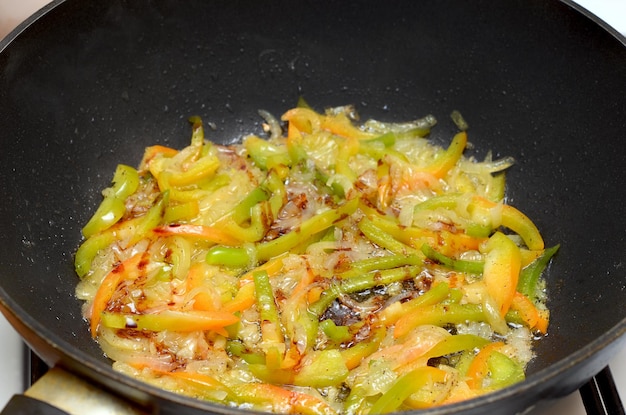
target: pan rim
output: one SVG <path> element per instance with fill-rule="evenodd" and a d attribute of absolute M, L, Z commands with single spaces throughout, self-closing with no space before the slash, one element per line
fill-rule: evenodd
<path fill-rule="evenodd" d="M 150 396 L 155 399 L 166 399 L 181 405 L 203 410 L 209 410 L 222 413 L 233 413 L 233 409 L 191 398 L 161 389 L 115 371 L 111 367 L 76 348 L 33 318 L 7 294 L 4 288 L 0 286 L 0 310 L 5 316 L 18 320 L 26 330 L 36 334 L 39 338 L 58 352 L 63 365 L 63 358 L 68 359 L 74 364 L 82 365 L 100 375 L 106 376 L 110 380 L 120 382 Z M 510 387 L 476 398 L 446 406 L 419 412 L 425 414 L 445 414 L 468 410 L 521 393 L 547 382 L 574 367 L 583 364 L 600 351 L 611 346 L 626 343 L 626 317 L 602 335 L 575 352 L 563 357 L 554 363 L 535 372 L 524 381 Z M 46 5 L 19 25 L 0 41 L 0 54 L 4 51 L 21 33 L 43 16 L 67 0 L 54 0 Z M 608 32 L 623 45 L 626 46 L 626 37 L 597 16 L 572 0 L 558 0 L 581 13 Z M 246 410 L 235 409 L 234 413 L 252 413 Z"/>

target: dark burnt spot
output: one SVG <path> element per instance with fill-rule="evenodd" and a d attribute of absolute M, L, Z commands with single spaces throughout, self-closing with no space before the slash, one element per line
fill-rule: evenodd
<path fill-rule="evenodd" d="M 458 334 L 456 325 L 455 325 L 451 323 L 448 323 L 444 325 L 443 328 L 447 330 L 450 334 L 454 335 Z"/>
<path fill-rule="evenodd" d="M 328 319 L 332 320 L 336 325 L 347 326 L 355 323 L 360 321 L 360 315 L 351 308 L 339 301 L 335 299 L 331 304 L 325 312 L 321 315 L 320 321 Z"/>
<path fill-rule="evenodd" d="M 435 357 L 428 359 L 427 366 L 436 367 L 440 366 L 441 365 L 449 365 L 450 363 L 449 359 L 445 356 L 441 356 L 439 357 Z"/>

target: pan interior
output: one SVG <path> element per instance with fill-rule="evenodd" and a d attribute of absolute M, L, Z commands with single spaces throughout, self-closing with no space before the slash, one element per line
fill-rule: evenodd
<path fill-rule="evenodd" d="M 469 135 L 475 156 L 512 156 L 518 161 L 509 174 L 508 199 L 535 220 L 550 246 L 560 242 L 562 248 L 548 273 L 548 285 L 552 314 L 550 334 L 539 342 L 531 374 L 574 354 L 617 325 L 624 327 L 626 296 L 626 206 L 622 184 L 626 182 L 626 148 L 623 133 L 626 116 L 626 52 L 621 41 L 559 1 L 399 1 L 392 4 L 376 1 L 289 2 L 187 1 L 183 7 L 179 2 L 164 0 L 142 3 L 114 0 L 107 2 L 68 1 L 61 3 L 14 39 L 0 54 L 0 192 L 4 200 L 0 205 L 0 293 L 3 301 L 63 353 L 105 367 L 109 364 L 90 337 L 74 292 L 73 253 L 80 242 L 80 229 L 100 201 L 99 190 L 107 186 L 117 163 L 138 164 L 145 146 L 157 143 L 182 148 L 189 138 L 188 116 L 198 115 L 216 127 L 207 137 L 226 144 L 249 132 L 260 132 L 258 108 L 280 115 L 302 96 L 316 108 L 354 103 L 363 118 L 400 121 L 433 114 L 440 120 L 430 139 L 445 146 L 456 130 L 448 115 L 458 109 L 470 124 Z"/>

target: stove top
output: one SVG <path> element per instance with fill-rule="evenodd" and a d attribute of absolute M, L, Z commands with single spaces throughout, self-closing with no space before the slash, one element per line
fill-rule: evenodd
<path fill-rule="evenodd" d="M 0 409 L 4 407 L 12 396 L 23 392 L 30 382 L 30 374 L 26 372 L 26 362 L 29 354 L 25 350 L 23 342 L 4 317 L 0 314 L 0 356 L 4 357 L 0 361 Z M 48 0 L 0 0 L 0 39 L 10 32 L 14 27 L 48 2 Z M 602 19 L 622 34 L 626 35 L 626 0 L 574 0 L 579 4 Z M 555 402 L 547 408 L 532 411 L 527 415 L 539 415 L 558 414 L 581 415 L 586 414 L 579 392 L 575 392 L 570 395 Z M 626 349 L 624 349 L 610 361 L 610 367 L 618 390 L 624 402 L 626 398 Z"/>

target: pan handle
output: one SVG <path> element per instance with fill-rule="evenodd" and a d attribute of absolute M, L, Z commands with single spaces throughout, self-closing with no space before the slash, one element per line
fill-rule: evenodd
<path fill-rule="evenodd" d="M 580 388 L 579 392 L 588 415 L 625 415 L 624 407 L 621 400 L 611 372 L 608 366 L 607 366 L 589 381 Z"/>
<path fill-rule="evenodd" d="M 76 376 L 60 368 L 54 367 L 49 370 L 22 395 L 14 395 L 0 415 L 83 415 L 86 408 L 98 408 L 107 413 L 119 415 L 146 415 L 146 413 L 138 409 L 128 402 L 116 397 Z"/>
<path fill-rule="evenodd" d="M 0 413 L 0 415 L 69 415 L 68 413 L 57 408 L 47 403 L 34 398 L 29 397 L 25 395 L 14 395 Z"/>

